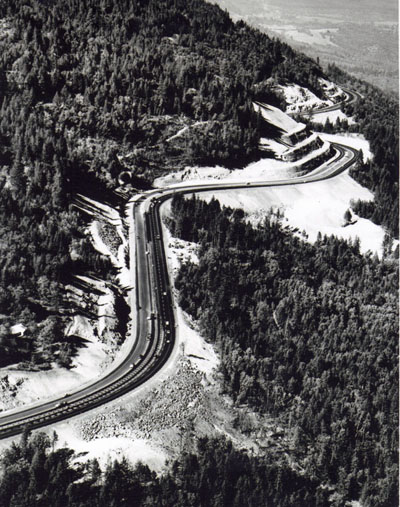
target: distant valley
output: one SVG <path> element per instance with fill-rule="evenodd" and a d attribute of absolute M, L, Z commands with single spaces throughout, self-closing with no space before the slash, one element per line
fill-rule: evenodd
<path fill-rule="evenodd" d="M 360 2 L 353 0 L 346 2 L 339 0 L 327 3 L 322 3 L 316 0 L 251 0 L 244 2 L 240 0 L 216 0 L 216 3 L 227 10 L 235 20 L 241 19 L 272 36 L 277 36 L 299 50 L 303 51 L 314 58 L 318 58 L 324 67 L 329 63 L 335 63 L 358 78 L 363 79 L 389 92 L 398 93 L 398 15 L 397 2 L 386 0 L 382 2 Z"/>

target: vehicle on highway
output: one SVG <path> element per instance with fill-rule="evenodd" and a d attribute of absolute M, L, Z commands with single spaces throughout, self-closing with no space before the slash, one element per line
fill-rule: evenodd
<path fill-rule="evenodd" d="M 137 314 L 140 325 L 145 317 L 149 321 L 154 319 L 156 324 L 164 322 L 163 326 L 148 324 L 138 330 L 148 333 L 150 327 L 153 331 L 147 335 L 149 343 L 145 342 L 146 354 L 142 354 L 134 363 L 126 363 L 119 365 L 125 370 L 120 373 L 126 375 L 127 379 L 113 381 L 105 391 L 102 386 L 88 386 L 93 390 L 80 394 L 74 393 L 74 397 L 79 398 L 74 404 L 71 400 L 57 401 L 51 403 L 48 415 L 41 406 L 36 409 L 37 417 L 32 423 L 32 427 L 37 427 L 49 425 L 53 421 L 65 419 L 83 411 L 89 410 L 99 404 L 98 398 L 104 398 L 104 402 L 108 401 L 104 393 L 111 392 L 110 398 L 118 396 L 120 390 L 124 393 L 128 382 L 130 387 L 135 388 L 147 379 L 165 363 L 172 348 L 164 346 L 172 342 L 172 324 L 176 329 L 178 324 L 163 320 L 169 314 L 174 319 L 172 311 L 175 307 L 170 300 L 171 298 L 166 299 L 158 298 L 159 293 L 166 295 L 167 291 L 162 292 L 166 285 L 170 287 L 163 277 L 159 278 L 144 277 L 137 277 L 136 286 L 140 289 L 142 284 L 146 290 L 137 292 L 137 298 L 133 300 L 136 304 L 136 308 L 144 311 Z M 319 179 L 323 180 L 332 175 L 337 174 L 354 164 L 356 159 L 354 150 L 343 148 L 346 163 L 333 168 L 327 175 L 323 174 L 299 181 L 305 182 Z M 7 418 L 1 414 L 4 422 L 0 427 L 2 439 L 10 434 L 16 434 L 20 432 L 27 417 L 22 414 L 19 420 L 11 420 L 11 416 Z M 164 266 L 160 259 L 165 261 L 163 248 L 151 248 L 163 276 Z M 150 229 L 150 238 L 147 238 L 146 232 L 143 233 L 142 248 L 146 248 L 146 242 L 155 237 L 160 240 L 160 235 L 153 236 Z M 145 263 L 138 255 L 140 261 L 146 268 L 151 265 L 151 261 Z M 129 368 L 135 368 L 135 372 L 131 370 L 133 374 L 127 374 L 126 370 L 127 364 Z M 239 185 L 256 185 L 260 183 L 243 182 Z M 155 300 L 160 306 L 153 305 L 152 290 L 155 295 Z M 153 357 L 158 358 L 162 356 L 162 361 L 153 361 Z M 165 337 L 163 342 L 158 342 L 160 335 Z M 139 343 L 143 344 L 143 335 L 140 335 Z M 144 220 L 143 216 L 137 212 L 136 216 Z M 340 145 L 335 144 L 336 150 L 340 149 Z M 143 303 L 139 304 L 138 298 L 143 299 Z M 151 308 L 155 309 L 156 313 L 149 312 Z M 289 181 L 282 184 L 294 184 Z M 144 362 L 143 357 L 147 357 L 149 359 Z M 155 340 L 153 348 L 151 339 Z M 70 392 L 63 396 L 68 398 Z M 156 247 L 162 245 L 155 243 Z M 132 348 L 131 354 L 136 350 Z M 190 192 L 194 191 L 190 187 Z M 145 226 L 145 222 L 141 225 Z"/>

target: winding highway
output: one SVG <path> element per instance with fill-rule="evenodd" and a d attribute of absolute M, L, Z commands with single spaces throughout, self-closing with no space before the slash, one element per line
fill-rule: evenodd
<path fill-rule="evenodd" d="M 304 184 L 331 178 L 347 169 L 357 161 L 360 155 L 358 151 L 350 147 L 334 143 L 335 155 L 331 160 L 308 174 L 287 180 L 242 182 L 238 183 L 211 183 L 199 185 L 185 185 L 153 190 L 135 196 L 130 202 L 131 218 L 135 225 L 130 232 L 130 245 L 131 264 L 135 270 L 133 274 L 135 289 L 131 297 L 132 315 L 136 313 L 136 319 L 133 323 L 133 342 L 132 347 L 126 358 L 111 372 L 95 382 L 61 398 L 24 408 L 7 412 L 0 419 L 0 439 L 7 438 L 22 432 L 24 428 L 34 429 L 47 426 L 93 409 L 137 388 L 151 378 L 166 363 L 175 345 L 175 319 L 172 293 L 165 255 L 160 212 L 161 204 L 177 194 L 188 194 L 216 190 Z"/>
<path fill-rule="evenodd" d="M 362 96 L 360 93 L 341 87 L 341 88 L 345 95 L 345 98 L 341 101 L 335 104 L 317 109 L 307 112 L 301 112 L 300 114 L 307 116 L 314 117 L 320 114 L 338 110 L 340 110 L 343 104 L 352 104 L 362 98 Z"/>

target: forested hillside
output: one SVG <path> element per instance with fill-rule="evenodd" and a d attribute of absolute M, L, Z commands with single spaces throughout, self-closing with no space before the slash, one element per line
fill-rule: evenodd
<path fill-rule="evenodd" d="M 116 2 L 87 0 L 82 2 L 4 2 L 9 8 L 2 7 L 7 21 L 6 51 L 2 56 L 2 74 L 6 96 L 13 95 L 16 88 L 29 94 L 33 104 L 47 103 L 47 114 L 73 145 L 70 151 L 77 151 L 81 143 L 81 159 L 93 159 L 92 172 L 106 171 L 102 178 L 115 178 L 118 166 L 114 156 L 132 153 L 130 159 L 139 173 L 162 162 L 164 155 L 174 158 L 181 155 L 185 162 L 219 162 L 237 166 L 257 156 L 258 132 L 251 101 L 257 93 L 276 100 L 265 81 L 271 77 L 299 82 L 322 94 L 317 78 L 323 73 L 316 63 L 283 44 L 241 24 L 235 25 L 225 12 L 200 0 L 134 2 L 121 0 Z M 207 123 L 188 140 L 188 146 L 180 148 L 166 144 L 165 140 L 183 117 Z M 114 153 L 98 155 L 98 161 L 83 140 L 91 137 L 108 141 Z M 170 166 L 171 160 L 163 164 Z"/>
<path fill-rule="evenodd" d="M 71 352 L 63 337 L 67 317 L 80 310 L 64 299 L 63 289 L 75 273 L 90 273 L 111 277 L 111 266 L 93 250 L 84 232 L 85 222 L 70 205 L 77 192 L 118 202 L 114 192 L 122 172 L 135 188 L 147 188 L 156 176 L 194 164 L 218 164 L 239 168 L 260 157 L 261 119 L 252 108 L 254 98 L 285 108 L 284 99 L 273 91 L 276 83 L 294 82 L 322 95 L 318 80 L 323 71 L 314 61 L 241 22 L 234 24 L 226 12 L 201 0 L 0 0 L 0 348 L 1 366 L 25 358 L 31 367 L 49 368 L 55 357 L 63 367 L 69 364 Z M 246 224 L 240 211 L 222 210 L 218 204 L 178 199 L 174 203 L 173 234 L 201 243 L 200 266 L 184 265 L 178 279 L 182 307 L 198 321 L 204 334 L 220 349 L 225 388 L 237 403 L 246 403 L 274 415 L 296 432 L 296 458 L 306 472 L 302 475 L 268 460 L 248 457 L 224 441 L 199 442 L 198 456 L 185 455 L 161 480 L 142 467 L 132 470 L 126 464 L 110 466 L 102 476 L 96 464 L 76 466 L 72 450 L 50 451 L 51 443 L 44 436 L 12 446 L 3 459 L 0 486 L 0 505 L 40 506 L 145 505 L 222 505 L 325 506 L 332 486 L 339 496 L 337 500 L 360 498 L 365 506 L 393 506 L 397 500 L 397 272 L 391 260 L 360 256 L 358 246 L 333 238 L 320 238 L 315 246 L 303 243 L 271 217 L 257 230 Z M 347 112 L 356 116 L 376 155 L 372 164 L 362 167 L 354 176 L 378 194 L 376 207 L 358 203 L 357 210 L 396 232 L 395 113 L 386 113 L 395 107 L 378 92 L 366 88 L 364 101 Z M 11 326 L 17 322 L 28 327 L 23 342 L 11 337 Z"/>
<path fill-rule="evenodd" d="M 51 439 L 41 432 L 31 437 L 25 431 L 20 442 L 5 452 L 0 464 L 5 471 L 0 480 L 0 507 L 16 506 L 21 507 L 151 507 L 223 506 L 230 507 L 257 507 L 270 505 L 276 507 L 300 507 L 305 506 L 328 507 L 332 505 L 328 500 L 331 491 L 320 487 L 317 481 L 309 479 L 285 466 L 280 466 L 267 454 L 264 458 L 249 457 L 246 453 L 235 450 L 231 443 L 222 438 L 199 440 L 196 454 L 183 454 L 172 464 L 170 472 L 159 478 L 145 466 L 140 464 L 133 468 L 126 461 L 110 463 L 103 471 L 96 460 L 85 462 L 76 455 L 72 449 L 62 448 L 54 451 L 57 435 Z"/>
<path fill-rule="evenodd" d="M 322 72 L 315 63 L 284 45 L 241 24 L 236 26 L 222 10 L 200 1 L 63 1 L 45 2 L 32 0 L 11 2 L 0 0 L 0 207 L 1 211 L 0 312 L 0 345 L 3 365 L 26 359 L 41 367 L 47 367 L 55 352 L 59 350 L 65 324 L 63 315 L 75 310 L 63 298 L 63 287 L 73 273 L 92 271 L 100 275 L 110 271 L 102 258 L 94 252 L 83 232 L 84 224 L 70 206 L 76 192 L 108 198 L 107 191 L 115 189 L 121 172 L 132 176 L 132 185 L 146 187 L 158 174 L 191 163 L 217 163 L 239 166 L 258 157 L 259 122 L 250 102 L 256 96 L 279 103 L 265 81 L 271 77 L 295 80 L 320 92 L 317 79 Z M 27 327 L 24 341 L 15 341 L 10 334 L 10 329 L 18 321 Z M 181 129 L 192 125 L 186 134 L 166 141 Z M 68 362 L 69 351 L 63 351 L 61 363 Z"/>
<path fill-rule="evenodd" d="M 4 363 L 15 361 L 9 339 L 11 326 L 17 319 L 28 327 L 25 356 L 46 364 L 49 350 L 56 348 L 64 324 L 59 314 L 70 310 L 62 297 L 62 288 L 71 273 L 91 269 L 97 273 L 110 271 L 82 234 L 83 223 L 69 206 L 77 191 L 104 196 L 106 189 L 113 190 L 121 173 L 129 174 L 133 186 L 148 186 L 155 176 L 192 164 L 214 164 L 239 167 L 259 157 L 260 118 L 253 111 L 252 100 L 256 98 L 284 107 L 283 98 L 274 94 L 273 83 L 291 81 L 307 87 L 321 95 L 318 79 L 323 73 L 317 64 L 279 41 L 248 27 L 244 22 L 233 23 L 226 12 L 201 0 L 153 0 L 148 2 L 114 1 L 0 1 L 0 114 L 1 214 L 0 313 L 3 317 L 0 333 L 3 344 Z M 372 209 L 360 202 L 358 210 L 394 230 L 396 226 L 396 188 L 393 183 L 393 157 L 397 151 L 382 149 L 371 167 L 366 167 L 356 177 L 378 193 L 378 205 Z M 45 342 L 38 346 L 39 334 Z"/>
<path fill-rule="evenodd" d="M 332 237 L 320 237 L 314 245 L 304 242 L 282 225 L 278 217 L 271 214 L 255 229 L 245 221 L 243 211 L 223 208 L 214 199 L 208 204 L 201 200 L 175 197 L 172 205 L 173 219 L 169 223 L 172 234 L 183 239 L 200 243 L 198 265 L 187 263 L 182 265 L 176 283 L 180 296 L 180 306 L 195 319 L 205 337 L 217 346 L 221 356 L 221 368 L 227 392 L 239 403 L 248 403 L 256 409 L 276 416 L 296 433 L 295 455 L 303 464 L 309 475 L 335 487 L 346 500 L 361 500 L 362 506 L 397 506 L 398 392 L 398 323 L 397 300 L 398 275 L 396 261 L 360 255 L 357 241 L 351 243 Z"/>
<path fill-rule="evenodd" d="M 341 132 L 362 133 L 369 142 L 373 158 L 367 162 L 359 161 L 350 171 L 351 176 L 362 185 L 370 189 L 374 193 L 375 201 L 356 201 L 352 206 L 356 213 L 384 227 L 388 236 L 388 242 L 399 237 L 399 104 L 397 99 L 366 82 L 351 76 L 334 65 L 329 65 L 327 71 L 329 79 L 361 94 L 362 98 L 354 103 L 345 105 L 341 108 L 349 116 L 353 117 L 355 122 L 350 124 L 346 118 L 342 120 L 338 119 L 333 124 L 328 118 L 324 125 L 312 121 L 308 118 L 300 118 L 313 130 L 321 130 L 328 133 Z"/>
<path fill-rule="evenodd" d="M 350 76 L 332 64 L 328 69 L 328 73 L 331 79 L 358 91 L 362 94 L 362 99 L 354 103 L 345 106 L 344 110 L 349 116 L 353 116 L 357 123 L 355 128 L 363 134 L 370 143 L 371 150 L 374 156 L 372 161 L 361 163 L 351 171 L 351 177 L 374 192 L 375 202 L 357 202 L 354 207 L 356 213 L 386 227 L 390 236 L 399 237 L 399 104 L 397 100 L 372 85 Z"/>

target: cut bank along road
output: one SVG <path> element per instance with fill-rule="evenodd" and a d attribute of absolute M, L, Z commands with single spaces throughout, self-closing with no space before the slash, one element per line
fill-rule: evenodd
<path fill-rule="evenodd" d="M 0 439 L 12 436 L 21 432 L 27 427 L 34 429 L 47 426 L 91 410 L 113 400 L 145 383 L 160 370 L 170 356 L 175 344 L 175 319 L 172 295 L 164 248 L 159 210 L 161 203 L 175 195 L 226 189 L 302 184 L 331 178 L 347 169 L 357 161 L 360 155 L 358 151 L 344 145 L 333 143 L 336 154 L 333 159 L 305 176 L 284 180 L 272 181 L 255 181 L 244 183 L 212 183 L 200 185 L 186 185 L 150 191 L 136 196 L 132 201 L 132 219 L 135 223 L 135 233 L 130 232 L 130 250 L 135 253 L 134 258 L 136 284 L 135 293 L 131 299 L 137 307 L 131 309 L 132 314 L 136 313 L 136 319 L 133 323 L 134 337 L 131 349 L 123 361 L 111 372 L 95 382 L 61 398 L 10 412 L 0 418 Z M 359 95 L 347 89 L 345 102 L 352 102 L 358 99 Z M 325 112 L 340 109 L 341 103 L 311 113 Z"/>
<path fill-rule="evenodd" d="M 46 426 L 82 413 L 109 402 L 138 387 L 151 378 L 165 364 L 173 349 L 175 342 L 175 319 L 170 281 L 166 262 L 159 209 L 162 203 L 177 194 L 188 194 L 213 190 L 304 184 L 331 178 L 348 168 L 358 160 L 359 152 L 349 147 L 338 144 L 333 144 L 336 153 L 334 159 L 305 176 L 272 182 L 264 181 L 194 185 L 188 185 L 156 190 L 137 195 L 133 202 L 132 210 L 136 233 L 129 236 L 134 244 L 130 246 L 135 252 L 136 285 L 135 289 L 136 313 L 135 332 L 135 342 L 125 360 L 113 371 L 99 380 L 63 398 L 9 413 L 0 418 L 0 439 L 18 434 L 26 427 L 32 429 Z"/>
<path fill-rule="evenodd" d="M 332 105 L 309 111 L 310 112 L 303 111 L 299 114 L 306 116 L 315 117 L 319 114 L 340 110 L 343 104 L 352 104 L 362 98 L 362 95 L 358 92 L 353 91 L 342 87 L 343 93 L 344 91 L 345 96 L 344 100 Z M 291 113 L 292 116 L 298 113 Z"/>

